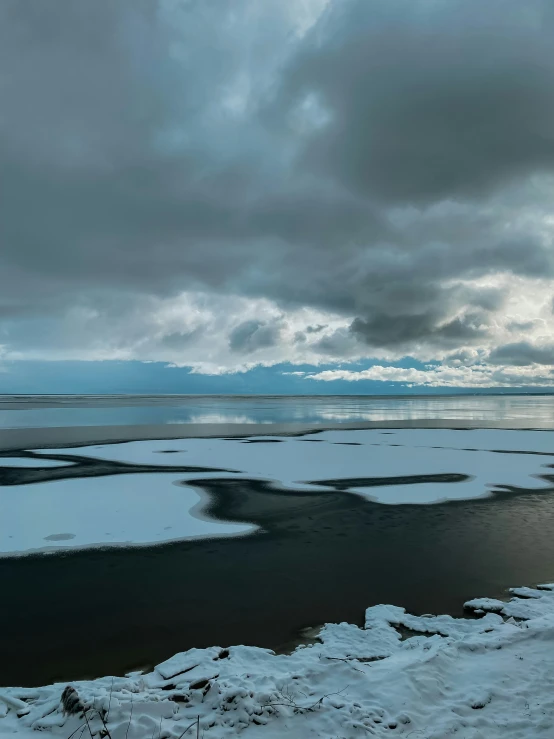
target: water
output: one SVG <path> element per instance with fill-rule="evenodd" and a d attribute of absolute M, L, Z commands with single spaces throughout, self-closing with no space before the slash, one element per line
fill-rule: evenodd
<path fill-rule="evenodd" d="M 0 396 L 0 428 L 178 424 L 183 423 L 324 423 L 429 419 L 475 421 L 490 421 L 496 423 L 513 423 L 517 426 L 554 425 L 554 395 L 533 395 L 377 396 L 73 396 Z"/>

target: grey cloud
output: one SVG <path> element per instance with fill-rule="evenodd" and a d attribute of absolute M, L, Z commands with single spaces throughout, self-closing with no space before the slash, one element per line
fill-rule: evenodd
<path fill-rule="evenodd" d="M 271 347 L 278 343 L 280 331 L 280 326 L 276 324 L 268 324 L 253 320 L 240 323 L 231 333 L 229 339 L 229 346 L 232 351 L 250 353 L 262 348 Z"/>
<path fill-rule="evenodd" d="M 59 0 L 55 3 L 7 0 L 0 7 L 0 65 L 9 71 L 0 84 L 0 295 L 0 337 L 19 349 L 42 342 L 41 322 L 46 316 L 61 323 L 76 308 L 100 314 L 82 342 L 110 344 L 110 316 L 128 313 L 135 337 L 145 330 L 149 297 L 169 298 L 185 290 L 269 298 L 282 310 L 304 305 L 354 318 L 351 329 L 326 336 L 324 323 L 306 327 L 294 342 L 331 356 L 351 356 L 363 344 L 403 351 L 415 344 L 448 351 L 490 339 L 491 315 L 502 310 L 504 294 L 470 281 L 499 272 L 544 279 L 554 277 L 554 253 L 542 231 L 540 215 L 550 211 L 554 189 L 549 174 L 554 168 L 554 57 L 551 53 L 554 11 L 548 2 L 453 0 L 429 3 L 422 0 L 334 0 L 304 37 L 290 25 L 300 5 L 294 0 L 164 3 L 153 0 Z M 247 355 L 283 340 L 278 324 L 246 322 L 228 338 L 234 353 Z M 176 351 L 200 337 L 175 330 L 173 322 L 160 343 Z M 60 346 L 70 339 L 60 330 Z"/>
<path fill-rule="evenodd" d="M 473 349 L 471 350 L 466 349 L 449 354 L 444 358 L 443 363 L 445 365 L 457 367 L 466 365 L 467 366 L 475 364 L 481 360 L 481 353 Z"/>
<path fill-rule="evenodd" d="M 528 331 L 534 328 L 537 323 L 537 320 L 530 320 L 528 321 L 512 321 L 507 324 L 506 328 L 510 331 Z"/>
<path fill-rule="evenodd" d="M 314 350 L 319 353 L 331 357 L 347 357 L 355 354 L 359 347 L 357 343 L 357 337 L 347 329 L 339 328 L 332 333 L 321 338 L 313 346 Z"/>
<path fill-rule="evenodd" d="M 474 314 L 454 319 L 443 324 L 438 325 L 438 316 L 432 313 L 389 315 L 380 313 L 366 319 L 356 318 L 351 325 L 351 331 L 369 344 L 375 347 L 384 346 L 391 347 L 421 340 L 435 341 L 439 345 L 445 346 L 476 342 L 485 339 L 488 333 L 487 327 L 482 325 L 478 316 Z"/>
<path fill-rule="evenodd" d="M 488 356 L 487 361 L 492 364 L 523 366 L 534 364 L 547 365 L 554 365 L 554 345 L 537 346 L 525 341 L 502 345 L 493 350 Z"/>
<path fill-rule="evenodd" d="M 164 335 L 161 340 L 162 346 L 172 349 L 181 349 L 191 345 L 204 331 L 203 327 L 199 327 L 189 331 L 177 331 Z"/>
<path fill-rule="evenodd" d="M 506 297 L 504 291 L 499 288 L 482 288 L 478 289 L 468 290 L 467 303 L 488 312 L 498 311 L 503 306 Z"/>
<path fill-rule="evenodd" d="M 306 144 L 302 162 L 318 171 L 328 172 L 356 190 L 385 200 L 422 203 L 450 197 L 476 197 L 491 191 L 499 184 L 554 167 L 554 139 L 549 133 L 554 126 L 554 61 L 551 51 L 554 34 L 554 13 L 548 0 L 533 0 L 525 4 L 512 0 L 492 0 L 484 4 L 475 0 L 447 0 L 433 4 L 408 0 L 391 3 L 375 0 L 334 3 L 291 65 L 282 93 L 282 101 L 291 111 L 310 95 L 317 97 L 329 120 Z"/>

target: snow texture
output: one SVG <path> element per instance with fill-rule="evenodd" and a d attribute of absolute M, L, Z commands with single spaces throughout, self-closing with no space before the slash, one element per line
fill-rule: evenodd
<path fill-rule="evenodd" d="M 411 616 L 399 607 L 380 605 L 366 609 L 365 629 L 345 623 L 324 625 L 319 635 L 321 643 L 298 647 L 291 655 L 276 655 L 269 650 L 251 647 L 193 649 L 168 659 L 149 673 L 76 682 L 72 685 L 86 708 L 86 716 L 64 714 L 60 701 L 65 683 L 45 687 L 0 689 L 0 737 L 34 738 L 40 730 L 42 738 L 63 739 L 86 736 L 100 739 L 108 731 L 112 739 L 173 739 L 195 737 L 199 721 L 199 735 L 205 739 L 224 739 L 239 735 L 249 739 L 304 739 L 308 737 L 355 739 L 362 737 L 420 737 L 424 739 L 551 739 L 554 734 L 554 584 L 514 590 L 512 600 L 477 599 L 467 605 L 488 612 L 480 618 L 457 619 L 447 616 Z M 419 633 L 402 641 L 399 625 Z"/>
<path fill-rule="evenodd" d="M 2 514 L 0 518 L 0 555 L 96 546 L 133 545 L 146 545 L 190 538 L 228 536 L 244 534 L 256 528 L 252 525 L 220 522 L 201 516 L 205 498 L 198 490 L 178 484 L 184 475 L 154 473 L 119 475 L 66 480 L 33 484 L 0 487 Z"/>

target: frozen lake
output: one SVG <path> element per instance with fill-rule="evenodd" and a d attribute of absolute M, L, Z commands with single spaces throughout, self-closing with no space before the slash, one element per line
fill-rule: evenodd
<path fill-rule="evenodd" d="M 415 612 L 458 613 L 464 600 L 481 595 L 498 596 L 507 586 L 554 580 L 554 474 L 554 431 L 429 429 L 396 429 L 327 430 L 302 435 L 131 441 L 123 443 L 4 452 L 0 460 L 0 573 L 4 606 L 0 611 L 0 629 L 9 634 L 0 682 L 47 682 L 53 679 L 113 673 L 157 662 L 186 647 L 244 643 L 275 648 L 294 640 L 300 628 L 328 621 L 360 622 L 365 606 L 393 602 Z M 91 636 L 84 645 L 81 638 L 83 631 Z"/>

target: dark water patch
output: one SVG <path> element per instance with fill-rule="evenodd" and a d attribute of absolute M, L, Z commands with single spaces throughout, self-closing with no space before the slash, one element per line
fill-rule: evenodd
<path fill-rule="evenodd" d="M 457 483 L 467 481 L 471 479 L 470 475 L 458 473 L 441 473 L 437 474 L 401 476 L 373 477 L 343 478 L 309 481 L 307 484 L 318 486 L 332 487 L 336 490 L 346 491 L 352 488 L 367 487 L 378 487 L 396 485 L 410 485 L 426 483 Z"/>
<path fill-rule="evenodd" d="M 228 522 L 251 520 L 261 528 L 249 537 L 178 542 L 153 548 L 97 550 L 0 560 L 0 580 L 2 584 L 1 633 L 10 635 L 1 644 L 0 684 L 32 685 L 106 674 L 121 674 L 136 667 L 155 664 L 184 649 L 216 645 L 249 644 L 272 648 L 293 641 L 302 625 L 342 621 L 363 624 L 365 607 L 379 603 L 395 603 L 415 614 L 429 612 L 463 616 L 463 601 L 480 596 L 499 597 L 507 587 L 554 579 L 554 476 L 547 476 L 543 490 L 506 489 L 487 498 L 430 505 L 386 506 L 331 488 L 327 491 L 287 490 L 265 481 L 228 478 L 216 480 L 196 479 L 193 484 L 210 494 L 209 514 Z"/>
<path fill-rule="evenodd" d="M 492 450 L 487 450 L 493 453 L 504 454 L 517 454 L 526 455 L 549 456 L 554 456 L 554 451 L 553 453 L 533 451 L 523 450 L 515 451 L 517 450 L 500 450 L 494 449 Z"/>
<path fill-rule="evenodd" d="M 76 535 L 71 533 L 61 533 L 57 534 L 52 534 L 48 536 L 44 537 L 44 540 L 49 541 L 67 541 L 75 538 Z"/>
<path fill-rule="evenodd" d="M 446 450 L 459 451 L 482 452 L 486 452 L 498 454 L 505 454 L 543 456 L 551 457 L 554 456 L 554 452 L 545 452 L 525 450 L 506 450 L 496 449 L 474 448 L 453 447 L 445 446 L 432 446 L 430 447 L 420 447 L 423 448 L 442 449 Z M 387 446 L 401 446 L 397 445 L 391 444 Z"/>
<path fill-rule="evenodd" d="M 41 474 L 45 474 L 49 471 L 55 471 L 63 468 L 67 470 L 71 466 L 77 464 L 72 456 L 64 455 L 63 459 L 57 455 L 52 456 L 44 454 L 38 454 L 25 450 L 19 450 L 15 451 L 0 451 L 0 460 L 7 458 L 11 460 L 16 459 L 29 459 L 38 463 L 31 468 L 28 468 L 10 465 L 0 465 L 0 477 L 4 471 L 14 471 L 16 475 L 18 471 L 23 471 L 30 469 Z M 50 462 L 53 461 L 58 461 L 62 463 L 58 468 L 54 467 L 50 464 L 41 467 L 40 462 Z M 6 476 L 11 479 L 11 474 Z M 4 484 L 0 479 L 0 484 Z"/>
<path fill-rule="evenodd" d="M 290 489 L 268 480 L 228 478 L 206 479 L 199 478 L 182 482 L 188 487 L 197 487 L 208 494 L 209 501 L 204 507 L 204 513 L 217 520 L 254 523 L 261 527 L 262 533 L 276 533 L 283 530 L 290 531 L 299 530 L 303 524 L 301 519 L 296 518 L 307 512 L 314 522 L 319 511 L 328 507 L 333 500 L 338 501 L 345 495 L 340 491 L 328 491 L 304 489 L 300 490 Z"/>
<path fill-rule="evenodd" d="M 554 457 L 554 452 L 545 452 L 526 450 L 506 450 L 496 449 L 474 448 L 455 447 L 438 445 L 433 445 L 429 446 L 425 445 L 419 445 L 411 446 L 410 444 L 410 448 L 437 449 L 456 451 L 485 452 L 501 454 L 528 455 Z M 402 447 L 409 445 L 404 444 L 397 444 L 393 443 L 383 444 L 373 442 L 369 444 L 375 446 Z M 348 444 L 352 445 L 356 442 L 333 442 L 336 444 Z"/>
<path fill-rule="evenodd" d="M 17 456 L 43 460 L 51 460 L 72 463 L 68 466 L 54 467 L 0 467 L 0 486 L 22 485 L 52 481 L 57 481 L 80 478 L 114 475 L 145 473 L 187 473 L 191 474 L 212 473 L 234 473 L 238 471 L 221 468 L 212 468 L 197 466 L 167 465 L 137 464 L 72 455 L 57 454 L 36 455 L 29 452 L 17 454 Z"/>
<path fill-rule="evenodd" d="M 336 445 L 344 445 L 355 446 L 359 446 L 364 445 L 360 442 L 332 442 Z"/>
<path fill-rule="evenodd" d="M 248 439 L 243 441 L 240 443 L 251 444 L 260 444 L 277 443 L 281 443 L 285 440 L 281 439 Z"/>

